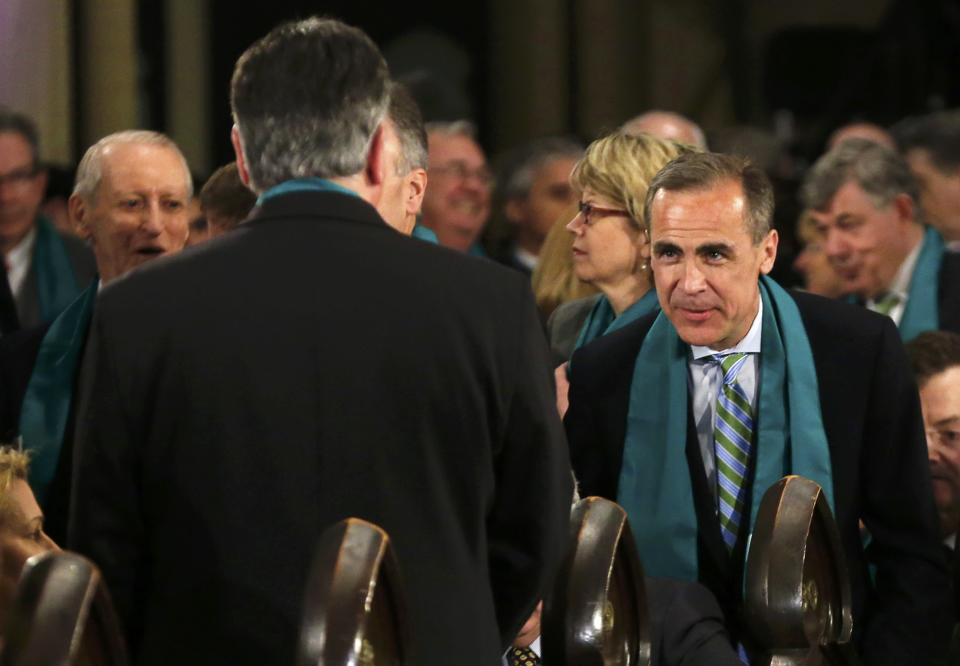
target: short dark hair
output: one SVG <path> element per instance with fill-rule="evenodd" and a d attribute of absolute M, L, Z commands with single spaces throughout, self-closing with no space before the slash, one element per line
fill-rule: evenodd
<path fill-rule="evenodd" d="M 960 111 L 952 110 L 905 118 L 892 128 L 893 136 L 901 153 L 905 155 L 916 148 L 928 152 L 931 163 L 942 173 L 954 172 L 960 168 Z"/>
<path fill-rule="evenodd" d="M 921 387 L 934 376 L 954 366 L 960 366 L 960 335 L 946 331 L 929 331 L 921 334 L 906 344 L 906 348 L 917 384 Z"/>
<path fill-rule="evenodd" d="M 498 184 L 499 196 L 505 200 L 525 198 L 530 192 L 538 171 L 547 164 L 558 159 L 569 158 L 577 160 L 583 157 L 584 147 L 573 138 L 557 136 L 536 139 L 513 150 L 502 158 L 498 175 Z"/>
<path fill-rule="evenodd" d="M 26 141 L 30 148 L 32 160 L 32 167 L 37 170 L 40 166 L 39 161 L 39 135 L 35 124 L 28 116 L 4 106 L 0 106 L 0 133 L 15 133 L 19 135 Z"/>
<path fill-rule="evenodd" d="M 200 202 L 204 215 L 208 216 L 212 213 L 227 219 L 234 226 L 246 218 L 256 203 L 256 195 L 244 185 L 239 175 L 238 168 L 236 162 L 231 162 L 215 170 L 203 186 L 199 194 Z"/>
<path fill-rule="evenodd" d="M 651 211 L 654 198 L 659 191 L 685 191 L 704 190 L 727 181 L 737 182 L 741 185 L 747 204 L 746 224 L 755 245 L 760 243 L 770 231 L 774 207 L 774 195 L 771 182 L 763 170 L 755 166 L 748 158 L 738 155 L 704 152 L 686 152 L 677 157 L 663 167 L 652 180 L 648 188 L 644 204 L 644 216 L 647 232 L 651 231 Z"/>
<path fill-rule="evenodd" d="M 308 177 L 339 177 L 353 175 L 363 169 L 374 133 L 385 115 L 389 101 L 387 66 L 379 50 L 363 31 L 333 19 L 315 17 L 301 21 L 284 23 L 248 48 L 238 60 L 231 80 L 231 108 L 238 128 L 253 190 L 262 191 L 290 179 Z"/>
<path fill-rule="evenodd" d="M 428 160 L 428 139 L 421 112 L 414 98 L 405 85 L 394 80 L 390 85 L 390 102 L 388 112 L 388 116 L 394 124 L 401 147 L 401 162 L 398 166 L 400 172 L 396 175 L 405 175 L 415 168 L 426 169 Z"/>

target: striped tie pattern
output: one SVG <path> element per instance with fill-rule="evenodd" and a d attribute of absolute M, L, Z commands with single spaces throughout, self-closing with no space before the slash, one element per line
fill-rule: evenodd
<path fill-rule="evenodd" d="M 894 308 L 900 303 L 900 297 L 896 294 L 892 292 L 889 292 L 875 302 L 874 311 L 884 315 L 889 316 Z"/>
<path fill-rule="evenodd" d="M 728 548 L 732 550 L 736 542 L 745 503 L 746 483 L 752 446 L 753 418 L 751 403 L 741 385 L 735 380 L 748 357 L 746 353 L 735 353 L 723 356 L 715 356 L 714 360 L 719 363 L 723 373 L 723 383 L 718 398 L 714 431 L 718 486 L 718 503 L 721 534 Z"/>

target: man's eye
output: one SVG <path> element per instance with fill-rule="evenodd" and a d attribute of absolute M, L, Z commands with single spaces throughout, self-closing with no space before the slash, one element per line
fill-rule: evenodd
<path fill-rule="evenodd" d="M 956 445 L 960 444 L 960 431 L 952 430 L 946 430 L 941 433 L 941 436 L 945 442 L 951 445 Z"/>
<path fill-rule="evenodd" d="M 164 205 L 171 210 L 178 210 L 184 208 L 184 203 L 180 201 L 174 200 L 169 200 L 171 201 L 166 201 Z"/>
<path fill-rule="evenodd" d="M 128 209 L 134 209 L 140 207 L 140 201 L 137 199 L 129 199 L 121 201 L 121 207 Z"/>

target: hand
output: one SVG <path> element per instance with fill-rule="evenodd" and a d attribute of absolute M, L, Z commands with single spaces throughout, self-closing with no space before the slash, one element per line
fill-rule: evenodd
<path fill-rule="evenodd" d="M 562 420 L 569 406 L 568 398 L 569 386 L 569 382 L 567 374 L 569 361 L 556 368 L 554 374 L 556 386 L 556 406 Z"/>

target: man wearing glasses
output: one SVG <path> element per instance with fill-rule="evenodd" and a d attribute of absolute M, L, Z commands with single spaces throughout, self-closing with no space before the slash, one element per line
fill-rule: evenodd
<path fill-rule="evenodd" d="M 38 213 L 46 186 L 46 173 L 39 165 L 37 130 L 31 120 L 22 114 L 0 107 L 0 251 L 3 255 L 7 284 L 16 304 L 16 313 L 21 329 L 51 321 L 76 298 L 95 275 L 94 256 L 81 240 L 60 234 L 47 219 Z M 9 321 L 0 324 L 0 332 L 7 333 L 15 327 Z"/>
<path fill-rule="evenodd" d="M 475 129 L 471 122 L 461 121 L 427 123 L 428 143 L 428 171 L 430 186 L 424 194 L 421 223 L 435 232 L 441 245 L 472 254 L 484 254 L 477 241 L 489 217 L 492 175 L 488 167 L 485 154 L 475 140 Z"/>

